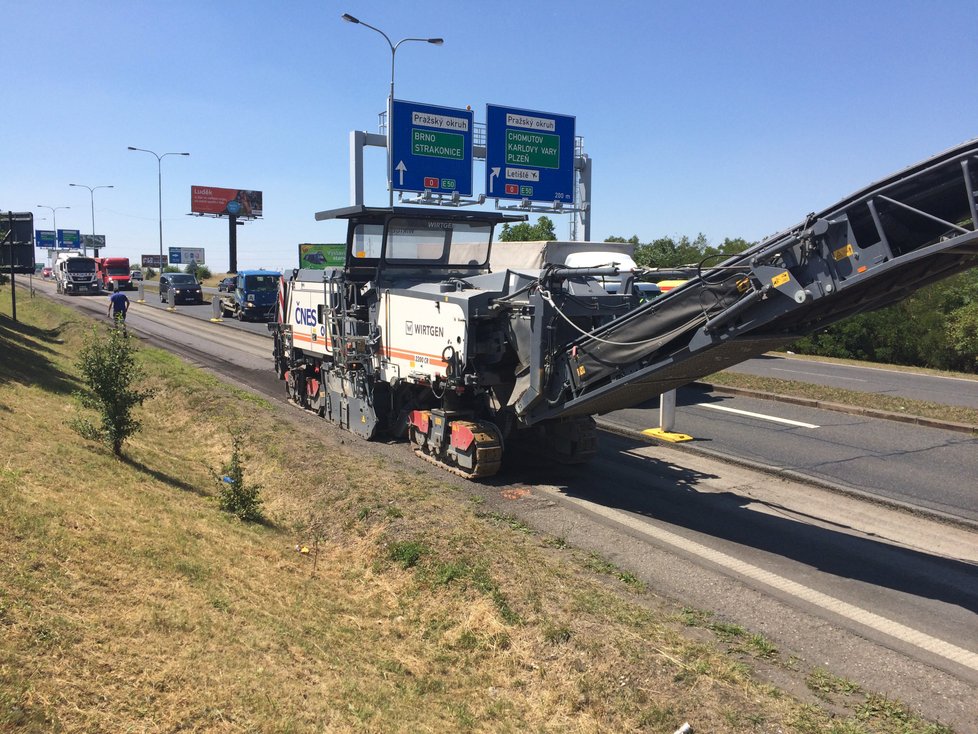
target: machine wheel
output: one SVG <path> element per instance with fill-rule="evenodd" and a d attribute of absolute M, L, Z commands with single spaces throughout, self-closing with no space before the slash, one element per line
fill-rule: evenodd
<path fill-rule="evenodd" d="M 304 373 L 300 370 L 290 370 L 286 372 L 285 380 L 286 382 L 286 390 L 290 401 L 303 408 L 307 407 Z"/>
<path fill-rule="evenodd" d="M 235 315 L 238 321 L 243 322 L 246 320 L 245 315 L 245 313 L 243 309 L 238 309 Z"/>

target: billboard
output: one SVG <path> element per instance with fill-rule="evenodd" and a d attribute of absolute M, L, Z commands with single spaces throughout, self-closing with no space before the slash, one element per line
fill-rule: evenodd
<path fill-rule="evenodd" d="M 189 265 L 193 263 L 200 265 L 205 264 L 204 253 L 204 248 L 184 247 L 169 247 L 169 263 L 175 265 Z"/>
<path fill-rule="evenodd" d="M 309 269 L 341 268 L 345 266 L 345 244 L 299 244 L 299 267 Z"/>
<path fill-rule="evenodd" d="M 143 268 L 157 268 L 164 267 L 168 264 L 166 255 L 162 257 L 162 266 L 160 262 L 161 259 L 159 255 L 155 254 L 143 254 L 141 257 L 141 264 Z"/>
<path fill-rule="evenodd" d="M 256 191 L 200 186 L 191 186 L 191 212 L 198 214 L 208 214 L 220 216 L 234 216 L 240 218 L 254 218 L 262 216 L 262 191 Z"/>
<path fill-rule="evenodd" d="M 82 248 L 101 249 L 105 248 L 105 235 L 89 235 L 83 234 L 81 237 Z"/>

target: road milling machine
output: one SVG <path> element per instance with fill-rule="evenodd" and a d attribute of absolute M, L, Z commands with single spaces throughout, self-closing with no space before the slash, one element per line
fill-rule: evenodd
<path fill-rule="evenodd" d="M 408 438 L 418 456 L 468 478 L 489 477 L 499 469 L 505 447 L 519 447 L 566 462 L 583 462 L 596 453 L 597 437 L 593 416 L 639 404 L 682 385 L 778 347 L 849 316 L 893 304 L 921 287 L 978 265 L 976 197 L 978 190 L 978 139 L 895 174 L 724 261 L 695 267 L 684 284 L 644 301 L 628 283 L 649 276 L 639 267 L 623 272 L 616 262 L 585 267 L 550 264 L 534 269 L 491 268 L 493 227 L 522 216 L 454 209 L 348 207 L 316 214 L 316 219 L 347 219 L 346 267 L 323 270 L 297 269 L 281 287 L 278 323 L 273 323 L 275 368 L 292 401 L 367 440 L 380 435 Z"/>

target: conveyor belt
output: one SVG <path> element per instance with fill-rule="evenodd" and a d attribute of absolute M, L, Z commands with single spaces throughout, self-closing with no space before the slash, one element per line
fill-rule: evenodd
<path fill-rule="evenodd" d="M 762 353 L 849 316 L 893 304 L 919 288 L 978 265 L 976 194 L 978 190 L 978 140 L 973 140 L 873 184 L 806 220 L 701 273 L 685 284 L 578 339 L 557 354 L 538 392 L 547 398 L 527 406 L 522 418 L 528 423 L 560 416 L 606 413 L 639 402 Z"/>

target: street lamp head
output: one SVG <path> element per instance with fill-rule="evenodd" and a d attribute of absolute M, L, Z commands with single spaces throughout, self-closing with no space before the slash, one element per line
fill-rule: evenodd
<path fill-rule="evenodd" d="M 128 150 L 140 150 L 137 148 L 132 146 L 128 146 Z"/>
<path fill-rule="evenodd" d="M 428 38 L 427 42 L 434 45 L 443 45 L 444 41 L 444 39 L 440 38 Z"/>
<path fill-rule="evenodd" d="M 349 14 L 345 13 L 340 17 L 345 21 L 355 24 L 359 24 L 361 22 L 357 18 Z"/>

